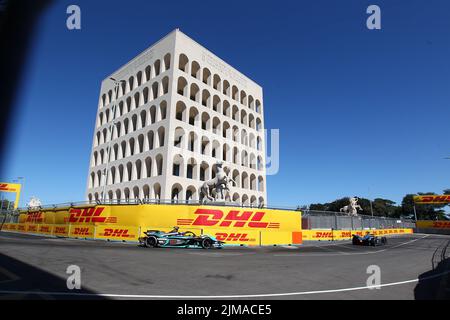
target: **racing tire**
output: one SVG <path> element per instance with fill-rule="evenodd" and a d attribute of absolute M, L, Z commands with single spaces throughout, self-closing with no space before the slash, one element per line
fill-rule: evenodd
<path fill-rule="evenodd" d="M 151 236 L 147 238 L 145 243 L 146 245 L 146 247 L 152 247 L 154 248 L 158 246 L 158 242 L 156 237 L 152 236 Z"/>
<path fill-rule="evenodd" d="M 201 242 L 201 247 L 205 249 L 209 249 L 212 248 L 213 244 L 213 241 L 209 238 L 204 238 Z"/>

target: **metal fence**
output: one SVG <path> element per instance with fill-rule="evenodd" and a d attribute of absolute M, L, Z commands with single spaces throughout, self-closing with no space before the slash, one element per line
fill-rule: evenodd
<path fill-rule="evenodd" d="M 370 229 L 374 228 L 377 229 L 406 228 L 415 228 L 415 223 L 412 219 L 398 218 L 390 218 L 386 217 L 361 215 L 355 216 L 349 216 L 342 213 L 334 212 L 320 211 L 304 210 L 302 217 L 302 229 L 352 229 L 350 230 Z"/>

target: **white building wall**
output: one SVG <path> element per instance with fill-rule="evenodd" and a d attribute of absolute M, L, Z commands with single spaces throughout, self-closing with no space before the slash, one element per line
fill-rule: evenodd
<path fill-rule="evenodd" d="M 178 30 L 175 30 L 111 75 L 118 80 L 124 79 L 128 82 L 119 89 L 118 100 L 114 102 L 114 86 L 109 77 L 102 82 L 87 185 L 86 198 L 91 200 L 100 199 L 106 182 L 106 199 L 161 199 L 198 200 L 201 181 L 214 177 L 215 165 L 218 161 L 224 162 L 227 170 L 237 183 L 228 198 L 232 201 L 255 205 L 266 202 L 265 143 L 262 88 Z M 111 144 L 111 159 L 109 163 L 108 182 L 102 173 L 107 167 L 108 132 L 113 120 L 111 109 L 117 103 L 116 123 Z M 196 136 L 195 144 L 191 142 L 190 136 Z M 179 168 L 174 168 L 174 164 L 179 164 Z M 161 69 L 158 73 L 158 64 Z"/>

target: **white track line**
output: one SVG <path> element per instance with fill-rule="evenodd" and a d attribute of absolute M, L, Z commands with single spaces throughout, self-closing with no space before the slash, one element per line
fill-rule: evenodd
<path fill-rule="evenodd" d="M 366 290 L 401 285 L 434 279 L 450 273 L 450 270 L 448 271 L 431 276 L 420 279 L 414 279 L 402 281 L 383 284 L 376 286 L 366 286 L 335 289 L 311 291 L 306 291 L 285 293 L 263 294 L 228 295 L 190 295 L 149 295 L 127 294 L 104 294 L 86 293 L 56 292 L 34 291 L 27 292 L 25 291 L 8 291 L 0 290 L 0 294 L 16 294 L 39 295 L 68 296 L 118 298 L 143 299 L 211 299 L 256 298 L 264 298 L 288 296 L 308 295 L 345 292 L 361 290 Z"/>

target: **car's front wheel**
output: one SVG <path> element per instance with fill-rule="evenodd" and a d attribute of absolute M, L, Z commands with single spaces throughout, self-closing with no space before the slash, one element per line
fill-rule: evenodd
<path fill-rule="evenodd" d="M 212 247 L 213 243 L 211 239 L 207 238 L 204 238 L 201 242 L 201 244 L 202 248 L 207 249 L 213 248 Z"/>
<path fill-rule="evenodd" d="M 146 239 L 146 243 L 147 247 L 157 247 L 158 245 L 158 243 L 156 237 L 152 236 L 151 236 Z"/>

